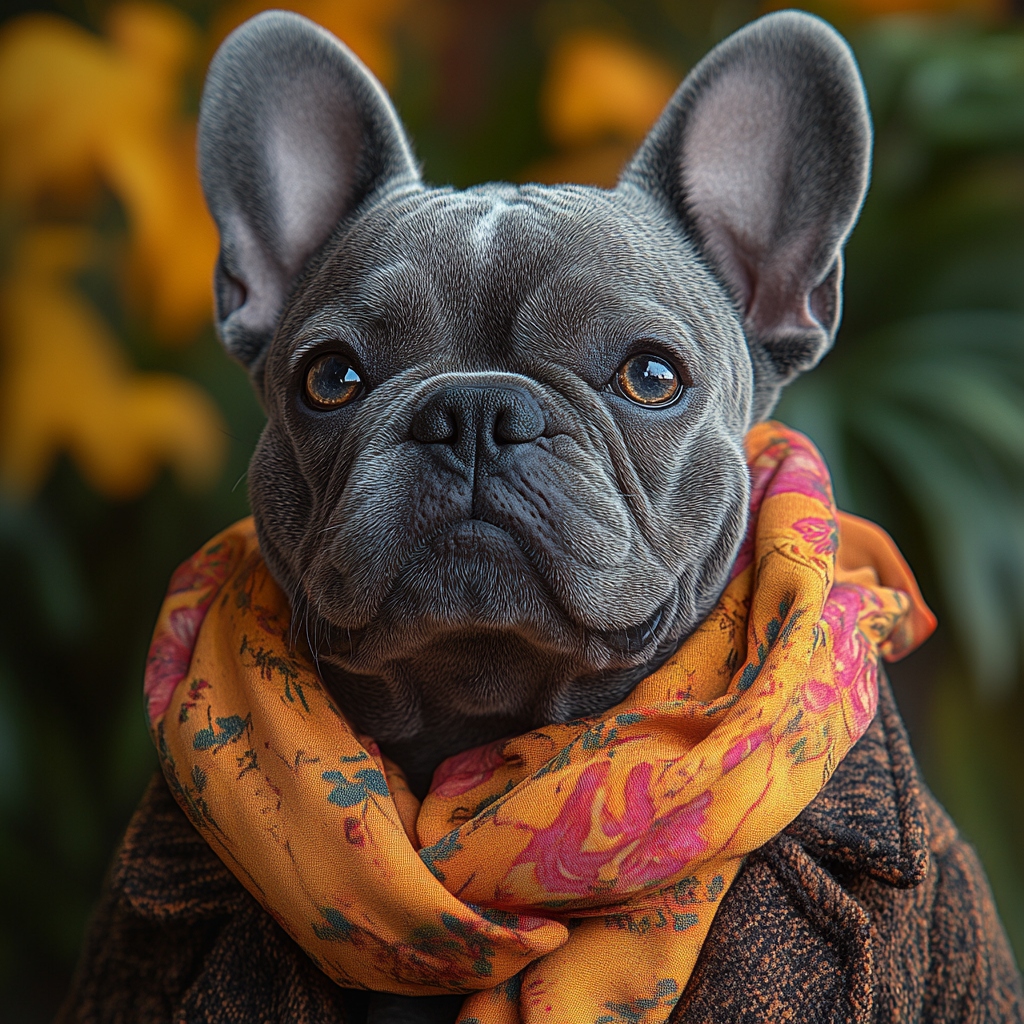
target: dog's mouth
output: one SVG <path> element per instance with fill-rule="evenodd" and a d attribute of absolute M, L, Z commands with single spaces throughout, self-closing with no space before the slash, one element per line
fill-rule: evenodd
<path fill-rule="evenodd" d="M 528 574 L 542 589 L 551 605 L 559 606 L 569 622 L 577 621 L 575 616 L 566 610 L 547 583 L 543 569 L 529 545 L 514 531 L 484 519 L 472 518 L 448 524 L 431 536 L 420 548 L 447 559 L 479 558 L 484 551 L 502 567 L 504 573 L 515 575 Z M 665 617 L 667 605 L 661 605 L 641 621 L 627 626 L 604 630 L 588 626 L 586 631 L 618 654 L 635 655 L 650 647 L 657 637 L 657 632 Z"/>
<path fill-rule="evenodd" d="M 623 628 L 595 632 L 607 646 L 627 654 L 638 653 L 646 647 L 655 639 L 657 629 L 663 620 L 664 606 L 640 623 Z"/>
<path fill-rule="evenodd" d="M 482 519 L 474 518 L 449 525 L 432 539 L 435 550 L 440 546 L 449 554 L 461 548 L 463 553 L 482 543 L 488 546 L 515 552 L 515 561 L 522 565 L 528 565 L 541 579 L 544 575 L 536 563 L 531 550 L 521 537 L 506 528 Z M 612 649 L 623 654 L 637 654 L 646 648 L 655 640 L 658 628 L 664 618 L 665 608 L 664 604 L 640 622 L 624 627 L 606 630 L 590 629 L 591 633 Z"/>
<path fill-rule="evenodd" d="M 504 548 L 517 551 L 528 556 L 529 551 L 520 538 L 516 536 L 506 528 L 480 518 L 469 518 L 450 523 L 439 529 L 424 543 L 423 547 L 431 547 L 439 551 L 443 550 L 447 553 L 472 554 L 481 545 Z"/>
<path fill-rule="evenodd" d="M 627 625 L 603 628 L 586 613 L 593 610 L 568 608 L 549 576 L 548 560 L 515 530 L 475 516 L 441 525 L 406 553 L 378 607 L 364 614 L 363 621 L 349 623 L 330 614 L 330 602 L 312 601 L 330 625 L 319 649 L 354 664 L 387 656 L 393 659 L 399 649 L 411 654 L 436 644 L 442 635 L 474 631 L 517 634 L 538 648 L 564 656 L 580 656 L 589 648 L 593 657 L 601 647 L 616 662 L 623 658 L 630 664 L 650 655 L 671 612 L 673 597 L 650 612 Z"/>

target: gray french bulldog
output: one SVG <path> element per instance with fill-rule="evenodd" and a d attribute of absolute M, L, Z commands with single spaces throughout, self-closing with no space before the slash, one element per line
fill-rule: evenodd
<path fill-rule="evenodd" d="M 816 364 L 832 343 L 839 320 L 843 245 L 858 215 L 868 183 L 871 131 L 863 87 L 849 48 L 825 22 L 796 11 L 765 16 L 720 44 L 685 79 L 613 191 L 576 186 L 489 184 L 464 191 L 425 185 L 390 99 L 367 69 L 330 34 L 295 14 L 268 11 L 233 32 L 211 64 L 201 107 L 199 142 L 202 183 L 222 240 L 215 285 L 218 331 L 229 353 L 246 367 L 268 417 L 248 478 L 262 555 L 280 585 L 337 704 L 403 767 L 421 797 L 440 760 L 481 743 L 609 708 L 669 656 L 715 604 L 746 529 L 749 482 L 741 441 L 751 424 L 768 416 L 784 384 Z M 370 997 L 371 1021 L 452 1019 L 458 999 Z"/>

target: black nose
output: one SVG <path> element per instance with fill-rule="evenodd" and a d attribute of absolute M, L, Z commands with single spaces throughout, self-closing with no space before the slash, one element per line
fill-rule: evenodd
<path fill-rule="evenodd" d="M 479 459 L 496 460 L 507 446 L 533 442 L 542 435 L 545 424 L 543 412 L 537 402 L 526 390 L 512 386 L 470 386 L 462 385 L 443 388 L 431 394 L 414 414 L 411 423 L 411 432 L 414 439 L 424 444 L 443 446 L 446 458 L 454 457 L 461 470 L 471 470 Z"/>

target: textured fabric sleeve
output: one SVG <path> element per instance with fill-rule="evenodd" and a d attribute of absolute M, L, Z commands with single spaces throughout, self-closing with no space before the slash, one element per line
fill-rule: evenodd
<path fill-rule="evenodd" d="M 221 929 L 238 903 L 231 877 L 177 808 L 160 776 L 153 779 L 131 821 L 111 867 L 85 937 L 83 950 L 70 991 L 55 1024 L 171 1024 L 183 997 L 198 974 Z"/>
<path fill-rule="evenodd" d="M 73 985 L 55 1024 L 337 1024 L 345 1019 L 340 992 L 240 886 L 182 814 L 159 776 L 154 779 L 127 829 L 90 925 Z"/>
<path fill-rule="evenodd" d="M 109 885 L 92 919 L 79 965 L 70 991 L 54 1024 L 172 1024 L 177 1018 L 176 1010 L 201 966 L 219 931 L 218 921 L 196 924 L 157 922 L 140 917 Z"/>
<path fill-rule="evenodd" d="M 999 917 L 988 881 L 975 851 L 959 834 L 949 817 L 932 795 L 925 790 L 924 799 L 930 827 L 935 890 L 929 938 L 929 964 L 921 1020 L 938 1024 L 1024 1024 L 1024 988 L 1014 955 Z"/>

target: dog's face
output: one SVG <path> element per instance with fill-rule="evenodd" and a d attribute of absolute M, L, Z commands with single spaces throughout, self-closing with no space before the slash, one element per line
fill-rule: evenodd
<path fill-rule="evenodd" d="M 783 384 L 822 356 L 838 326 L 841 249 L 866 190 L 870 132 L 861 84 L 846 46 L 817 19 L 791 13 L 764 18 L 717 48 L 682 85 L 616 190 L 494 184 L 462 192 L 424 186 L 391 106 L 370 74 L 334 39 L 297 16 L 276 12 L 253 19 L 227 40 L 210 70 L 200 123 L 201 171 L 223 241 L 217 280 L 219 330 L 229 350 L 249 368 L 269 418 L 250 470 L 250 492 L 264 558 L 287 593 L 340 704 L 412 770 L 417 789 L 441 757 L 497 736 L 607 708 L 675 650 L 720 594 L 745 527 L 748 484 L 741 439 L 752 422 L 767 415 Z"/>
<path fill-rule="evenodd" d="M 418 192 L 382 200 L 334 239 L 284 318 L 263 370 L 269 422 L 249 474 L 263 547 L 278 577 L 312 614 L 322 660 L 347 681 L 342 699 L 389 740 L 398 738 L 381 718 L 381 698 L 391 701 L 394 729 L 417 727 L 415 713 L 485 719 L 502 733 L 605 708 L 704 615 L 720 589 L 743 528 L 748 476 L 739 443 L 749 418 L 752 373 L 740 325 L 723 291 L 687 248 L 664 244 L 643 201 L 624 202 L 597 191 L 498 186 L 468 193 Z"/>

